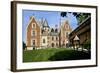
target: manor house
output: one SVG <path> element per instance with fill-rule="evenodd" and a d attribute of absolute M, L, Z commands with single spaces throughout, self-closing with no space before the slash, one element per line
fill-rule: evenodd
<path fill-rule="evenodd" d="M 27 28 L 27 35 L 25 36 L 27 36 L 26 40 L 26 44 L 27 48 L 25 49 L 29 50 L 38 49 L 52 48 L 65 47 L 66 48 L 68 46 L 69 42 L 69 35 L 72 30 L 69 24 L 68 20 L 65 20 L 58 25 L 60 25 L 58 29 L 58 27 L 52 28 L 50 27 L 47 20 L 45 19 L 38 20 L 33 16 L 31 17 L 30 18 Z"/>

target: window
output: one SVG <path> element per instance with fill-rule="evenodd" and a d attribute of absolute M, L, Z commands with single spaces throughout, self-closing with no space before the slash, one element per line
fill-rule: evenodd
<path fill-rule="evenodd" d="M 43 39 L 43 43 L 45 43 L 45 39 Z"/>
<path fill-rule="evenodd" d="M 43 28 L 41 31 L 41 34 L 45 33 L 44 32 Z"/>
<path fill-rule="evenodd" d="M 56 37 L 56 40 L 58 40 L 58 37 Z"/>
<path fill-rule="evenodd" d="M 52 47 L 54 47 L 54 43 L 52 43 Z"/>
<path fill-rule="evenodd" d="M 68 39 L 69 34 L 67 31 L 66 36 Z"/>
<path fill-rule="evenodd" d="M 35 46 L 35 40 L 32 39 L 31 42 L 31 46 Z"/>
<path fill-rule="evenodd" d="M 33 46 L 35 46 L 35 40 L 33 40 Z"/>
<path fill-rule="evenodd" d="M 52 40 L 54 40 L 54 37 L 52 37 Z"/>
<path fill-rule="evenodd" d="M 31 35 L 34 36 L 35 36 L 35 32 L 36 31 L 32 30 Z"/>
<path fill-rule="evenodd" d="M 32 23 L 32 28 L 35 28 L 35 23 Z"/>
<path fill-rule="evenodd" d="M 54 32 L 54 29 L 52 27 L 51 32 Z"/>
<path fill-rule="evenodd" d="M 56 43 L 57 48 L 58 47 L 58 43 Z"/>
<path fill-rule="evenodd" d="M 58 31 L 58 29 L 55 29 L 56 34 Z"/>

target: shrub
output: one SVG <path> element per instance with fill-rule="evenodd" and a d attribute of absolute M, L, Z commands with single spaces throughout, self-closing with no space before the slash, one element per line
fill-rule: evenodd
<path fill-rule="evenodd" d="M 25 50 L 26 46 L 26 45 L 23 41 L 23 50 Z"/>
<path fill-rule="evenodd" d="M 91 46 L 91 42 L 90 41 L 86 41 L 83 45 L 84 48 L 90 50 Z"/>

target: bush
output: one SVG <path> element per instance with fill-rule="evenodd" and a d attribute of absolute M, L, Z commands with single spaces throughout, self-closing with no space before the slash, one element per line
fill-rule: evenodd
<path fill-rule="evenodd" d="M 23 50 L 25 50 L 26 46 L 26 45 L 23 41 Z"/>
<path fill-rule="evenodd" d="M 89 50 L 91 47 L 91 43 L 92 42 L 88 41 L 84 43 L 83 46 L 84 48 Z"/>

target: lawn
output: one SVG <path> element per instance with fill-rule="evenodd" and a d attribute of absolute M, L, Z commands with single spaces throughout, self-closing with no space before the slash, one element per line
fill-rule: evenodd
<path fill-rule="evenodd" d="M 51 49 L 41 49 L 35 50 L 23 51 L 23 62 L 34 62 L 47 61 L 55 61 L 68 60 L 73 60 L 86 59 L 90 59 L 91 58 L 90 53 L 88 53 L 81 51 L 71 50 L 62 48 L 58 49 L 53 48 Z"/>

